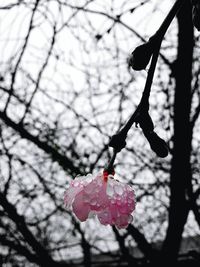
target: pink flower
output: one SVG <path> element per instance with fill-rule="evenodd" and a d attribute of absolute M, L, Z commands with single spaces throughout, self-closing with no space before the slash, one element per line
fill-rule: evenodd
<path fill-rule="evenodd" d="M 135 208 L 135 195 L 133 189 L 129 185 L 122 183 L 115 179 L 113 175 L 109 175 L 105 170 L 103 173 L 99 173 L 93 177 L 90 173 L 86 176 L 79 176 L 74 179 L 70 184 L 69 188 L 65 191 L 64 198 L 64 202 L 67 209 L 72 208 L 72 210 L 76 216 L 80 221 L 86 221 L 90 216 L 96 215 L 102 225 L 114 225 L 118 228 L 126 228 L 130 222 L 131 223 L 133 218 L 131 214 Z"/>

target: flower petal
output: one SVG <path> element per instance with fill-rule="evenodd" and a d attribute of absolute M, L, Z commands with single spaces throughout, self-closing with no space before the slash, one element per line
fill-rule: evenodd
<path fill-rule="evenodd" d="M 83 200 L 83 193 L 82 191 L 80 192 L 76 195 L 73 203 L 72 206 L 73 211 L 77 218 L 81 221 L 86 221 L 88 217 L 90 211 L 90 207 L 89 204 L 85 203 Z"/>

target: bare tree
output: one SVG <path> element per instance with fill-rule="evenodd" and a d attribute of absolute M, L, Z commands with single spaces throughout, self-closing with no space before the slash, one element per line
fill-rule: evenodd
<path fill-rule="evenodd" d="M 185 256 L 195 266 L 199 264 L 199 251 L 181 254 L 180 247 L 184 236 L 194 236 L 199 234 L 200 219 L 199 206 L 200 202 L 199 165 L 199 114 L 200 110 L 199 93 L 199 36 L 192 20 L 192 6 L 190 0 L 166 1 L 93 0 L 71 1 L 10 0 L 0 2 L 1 23 L 0 32 L 1 69 L 0 74 L 0 152 L 0 262 L 2 266 L 78 266 L 77 259 L 81 259 L 83 265 L 88 267 L 97 264 L 94 253 L 109 256 L 111 260 L 105 264 L 126 263 L 130 266 L 160 264 L 160 260 L 173 264 Z M 149 145 L 147 134 L 142 127 L 131 127 L 126 139 L 126 147 L 117 155 L 115 167 L 116 172 L 122 180 L 134 186 L 137 197 L 137 205 L 133 222 L 125 231 L 119 231 L 115 228 L 100 226 L 99 222 L 93 219 L 81 224 L 63 206 L 63 193 L 68 183 L 77 175 L 103 169 L 112 155 L 112 149 L 108 146 L 111 137 L 122 129 L 133 112 L 137 109 L 141 99 L 144 85 L 151 69 L 148 64 L 145 70 L 133 71 L 128 63 L 131 51 L 139 45 L 148 43 L 149 38 L 155 33 L 175 2 L 180 6 L 179 12 L 164 35 L 158 54 L 158 58 L 149 99 L 149 113 L 153 120 L 156 133 L 166 141 L 169 148 L 169 155 L 165 158 L 159 158 Z M 139 259 L 131 250 L 136 244 L 143 257 Z M 162 246 L 155 246 L 160 241 Z"/>

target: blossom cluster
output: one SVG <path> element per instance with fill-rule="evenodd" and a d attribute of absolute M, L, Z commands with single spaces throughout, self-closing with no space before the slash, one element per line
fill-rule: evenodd
<path fill-rule="evenodd" d="M 64 202 L 67 209 L 72 209 L 77 218 L 81 221 L 85 221 L 89 218 L 96 215 L 102 225 L 114 225 L 118 228 L 126 228 L 128 224 L 132 222 L 133 218 L 131 214 L 135 208 L 135 196 L 134 191 L 130 185 L 122 183 L 115 179 L 113 175 L 111 175 L 104 171 L 103 173 L 99 173 L 95 175 L 89 174 L 85 176 L 78 176 L 70 183 L 69 188 L 65 191 L 64 198 Z"/>

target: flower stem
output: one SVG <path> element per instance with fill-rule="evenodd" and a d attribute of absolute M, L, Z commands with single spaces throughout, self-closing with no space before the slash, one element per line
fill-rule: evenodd
<path fill-rule="evenodd" d="M 138 106 L 132 115 L 120 131 L 128 133 L 134 122 L 136 122 L 136 120 L 135 120 L 139 112 L 146 111 L 150 110 L 149 109 L 149 99 L 152 83 L 158 57 L 161 43 L 158 44 L 153 54 L 150 66 L 147 77 L 142 97 Z"/>
<path fill-rule="evenodd" d="M 161 25 L 154 35 L 150 38 L 150 41 L 153 40 L 153 39 L 162 41 L 163 38 L 172 21 L 180 9 L 183 4 L 185 0 L 177 0 L 172 7 L 166 17 Z"/>
<path fill-rule="evenodd" d="M 116 159 L 117 152 L 114 148 L 113 154 L 107 166 L 108 167 L 105 167 L 104 171 L 109 172 L 107 173 L 112 174 L 114 171 L 114 167 L 113 167 L 115 159 Z"/>
<path fill-rule="evenodd" d="M 148 73 L 144 89 L 140 102 L 138 106 L 129 119 L 126 123 L 117 134 L 113 135 L 109 143 L 109 146 L 113 147 L 114 151 L 112 156 L 109 162 L 107 167 L 104 169 L 110 173 L 114 170 L 113 166 L 117 153 L 119 152 L 125 147 L 126 143 L 126 139 L 128 132 L 132 126 L 135 121 L 136 123 L 136 119 L 139 113 L 146 112 L 148 112 L 149 108 L 149 100 L 153 79 L 158 58 L 159 52 L 163 38 L 173 19 L 177 13 L 180 9 L 185 0 L 177 0 L 174 4 L 161 25 L 154 35 L 148 41 L 153 43 L 154 49 L 149 70 Z"/>

